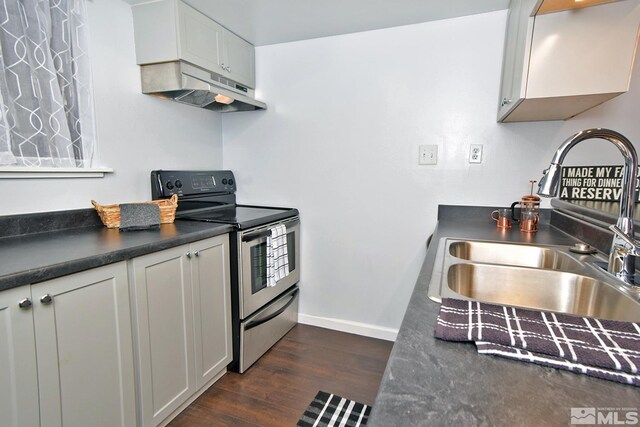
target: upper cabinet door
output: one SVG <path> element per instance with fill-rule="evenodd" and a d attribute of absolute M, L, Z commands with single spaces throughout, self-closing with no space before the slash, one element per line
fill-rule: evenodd
<path fill-rule="evenodd" d="M 505 116 L 518 105 L 525 96 L 528 60 L 530 53 L 531 39 L 533 32 L 534 17 L 530 16 L 538 0 L 512 0 L 508 14 L 508 19 L 505 39 L 500 102 L 498 115 L 499 119 Z"/>
<path fill-rule="evenodd" d="M 244 40 L 232 33 L 227 31 L 224 38 L 224 50 L 225 62 L 227 66 L 228 77 L 237 82 L 245 85 L 251 88 L 255 88 L 255 50 L 253 46 Z"/>
<path fill-rule="evenodd" d="M 546 14 L 536 17 L 534 36 L 532 40 L 527 89 L 527 97 L 536 98 L 560 96 L 585 95 L 607 93 L 622 93 L 628 91 L 640 20 L 640 2 L 632 0 L 590 7 L 577 10 Z"/>
<path fill-rule="evenodd" d="M 621 1 L 588 7 L 533 16 L 539 0 L 512 0 L 508 18 L 498 116 L 498 121 L 508 122 L 546 120 L 565 120 L 628 91 L 637 42 L 640 19 L 640 1 Z"/>
<path fill-rule="evenodd" d="M 222 47 L 224 34 L 226 30 L 206 16 L 194 9 L 181 2 L 178 2 L 178 29 L 180 37 L 180 55 L 182 59 L 210 70 L 219 73 L 223 73 L 225 68 L 224 64 Z"/>

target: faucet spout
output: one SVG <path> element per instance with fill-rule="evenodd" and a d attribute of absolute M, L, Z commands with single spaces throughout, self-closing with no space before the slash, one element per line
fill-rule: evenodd
<path fill-rule="evenodd" d="M 635 203 L 635 193 L 638 165 L 638 159 L 636 151 L 632 143 L 620 133 L 608 129 L 596 128 L 581 131 L 564 141 L 557 150 L 552 159 L 549 169 L 544 171 L 544 176 L 540 179 L 538 194 L 547 197 L 552 197 L 557 194 L 561 178 L 561 170 L 562 164 L 568 152 L 579 143 L 588 139 L 604 139 L 615 145 L 624 157 L 624 165 L 622 181 L 622 189 L 620 199 L 620 210 L 613 239 L 610 253 L 608 271 L 630 284 L 634 284 L 636 246 L 637 242 L 634 237 L 633 215 Z M 634 249 L 631 248 L 629 242 L 635 242 Z"/>

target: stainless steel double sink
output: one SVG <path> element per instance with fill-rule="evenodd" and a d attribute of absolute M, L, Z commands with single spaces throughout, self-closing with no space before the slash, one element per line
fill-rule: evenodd
<path fill-rule="evenodd" d="M 571 253 L 568 246 L 547 246 L 444 238 L 440 240 L 428 293 L 429 298 L 437 302 L 444 298 L 467 299 L 510 306 L 565 313 L 575 315 L 626 321 L 640 321 L 640 290 L 635 290 L 623 284 L 596 265 L 604 259 L 591 255 L 579 255 Z"/>

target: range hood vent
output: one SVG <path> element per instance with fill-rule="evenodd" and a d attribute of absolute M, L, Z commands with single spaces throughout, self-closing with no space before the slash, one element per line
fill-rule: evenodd
<path fill-rule="evenodd" d="M 171 100 L 185 104 L 220 112 L 250 111 L 263 109 L 267 108 L 266 104 L 253 98 L 255 94 L 254 90 L 218 75 L 183 61 L 169 62 L 145 65 L 141 65 L 141 72 L 142 92 L 148 94 Z"/>

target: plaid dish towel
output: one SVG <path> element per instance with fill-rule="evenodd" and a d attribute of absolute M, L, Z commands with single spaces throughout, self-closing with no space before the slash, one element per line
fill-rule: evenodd
<path fill-rule="evenodd" d="M 491 354 L 583 373 L 597 377 L 640 386 L 640 325 L 636 323 L 573 316 L 559 313 L 537 311 L 455 299 L 443 299 L 435 332 L 437 338 L 450 341 L 474 341 L 480 354 Z"/>
<path fill-rule="evenodd" d="M 267 287 L 271 287 L 276 286 L 277 282 L 290 274 L 289 273 L 287 239 L 287 230 L 285 225 L 281 224 L 270 229 L 270 234 L 267 238 Z"/>

